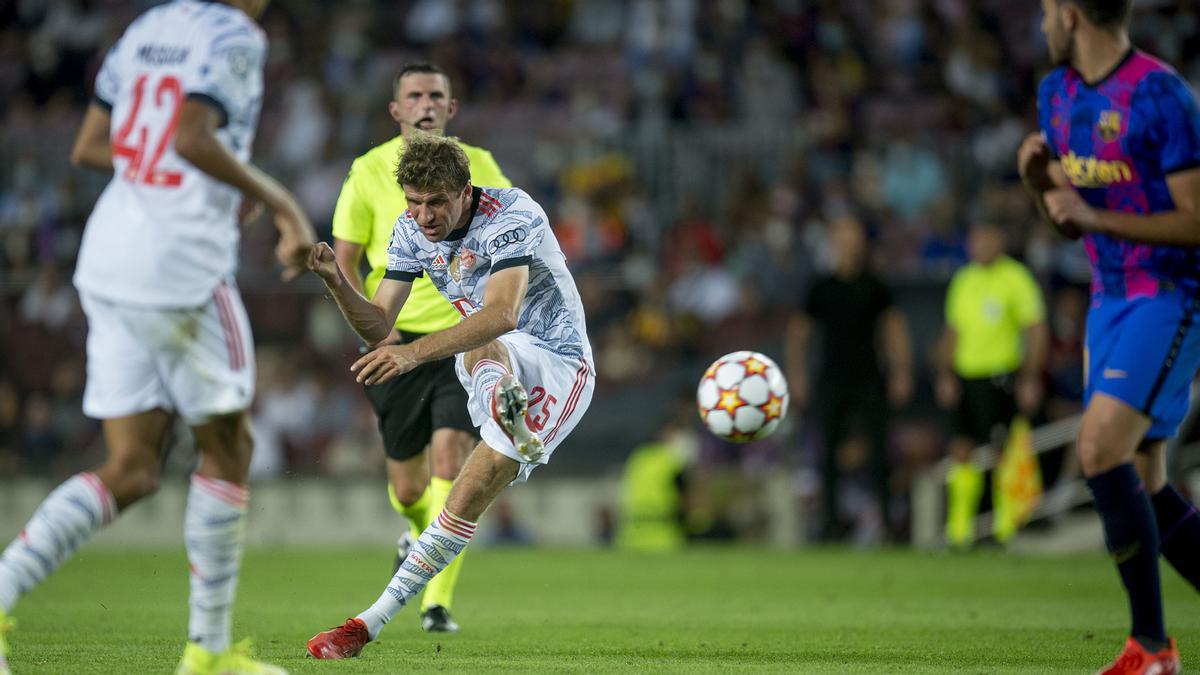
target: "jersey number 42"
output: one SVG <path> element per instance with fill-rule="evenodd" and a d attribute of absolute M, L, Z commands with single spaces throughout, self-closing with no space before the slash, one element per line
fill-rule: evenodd
<path fill-rule="evenodd" d="M 153 106 L 159 110 L 167 109 L 168 115 L 166 125 L 153 143 L 153 149 L 147 161 L 147 149 L 151 132 L 150 125 L 143 120 L 139 125 L 139 118 L 149 83 L 149 76 L 144 74 L 137 78 L 133 90 L 133 102 L 128 115 L 112 140 L 112 150 L 114 157 L 125 157 L 129 163 L 121 175 L 128 181 L 163 187 L 178 187 L 182 181 L 182 172 L 160 170 L 157 166 L 173 137 L 178 120 L 179 108 L 183 99 L 182 85 L 176 77 L 169 75 L 163 76 L 152 88 Z"/>

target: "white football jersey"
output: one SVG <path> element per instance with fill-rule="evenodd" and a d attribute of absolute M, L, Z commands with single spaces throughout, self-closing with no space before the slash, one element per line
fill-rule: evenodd
<path fill-rule="evenodd" d="M 205 303 L 221 280 L 235 274 L 237 264 L 239 191 L 201 172 L 174 152 L 174 133 L 181 104 L 193 97 L 212 105 L 222 116 L 217 138 L 242 161 L 248 161 L 261 106 L 266 39 L 262 30 L 243 11 L 223 3 L 194 0 L 178 0 L 150 9 L 132 22 L 104 60 L 95 85 L 95 102 L 110 109 L 114 175 L 97 202 L 86 226 L 74 280 L 79 289 L 110 300 L 151 306 L 186 307 Z"/>
<path fill-rule="evenodd" d="M 389 249 L 388 270 L 384 278 L 408 281 L 427 273 L 437 289 L 466 317 L 484 307 L 485 288 L 492 273 L 512 266 L 525 265 L 529 266 L 529 282 L 516 330 L 534 336 L 550 350 L 562 356 L 582 357 L 591 363 L 593 354 L 587 335 L 583 305 L 563 254 L 542 207 L 520 188 L 475 188 L 469 221 L 440 242 L 428 242 L 408 210 L 400 216 L 395 226 Z"/>

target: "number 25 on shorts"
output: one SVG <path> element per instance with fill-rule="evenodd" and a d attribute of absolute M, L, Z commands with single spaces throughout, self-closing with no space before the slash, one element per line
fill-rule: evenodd
<path fill-rule="evenodd" d="M 557 398 L 552 395 L 548 395 L 544 388 L 540 386 L 536 386 L 531 389 L 528 406 L 529 410 L 526 417 L 528 426 L 536 433 L 540 433 L 544 428 L 551 414 L 550 407 L 557 402 Z M 535 411 L 535 407 L 540 403 L 542 407 Z"/>

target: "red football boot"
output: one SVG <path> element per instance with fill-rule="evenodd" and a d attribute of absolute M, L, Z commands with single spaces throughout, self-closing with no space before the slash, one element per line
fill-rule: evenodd
<path fill-rule="evenodd" d="M 371 639 L 367 628 L 364 622 L 357 618 L 350 618 L 342 625 L 319 633 L 311 638 L 307 643 L 307 651 L 311 657 L 319 659 L 341 659 L 359 656 L 363 648 Z"/>
<path fill-rule="evenodd" d="M 1176 675 L 1181 672 L 1181 664 L 1174 639 L 1170 639 L 1168 646 L 1154 653 L 1149 653 L 1134 637 L 1129 637 L 1122 652 L 1112 664 L 1099 671 L 1097 675 Z"/>

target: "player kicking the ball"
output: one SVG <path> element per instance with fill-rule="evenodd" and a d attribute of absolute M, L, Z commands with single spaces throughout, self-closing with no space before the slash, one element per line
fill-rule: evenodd
<path fill-rule="evenodd" d="M 475 531 L 477 521 L 506 485 L 526 481 L 534 468 L 545 462 L 581 419 L 591 400 L 596 377 L 580 297 L 543 209 L 520 189 L 479 188 L 471 185 L 468 158 L 454 139 L 419 132 L 406 140 L 407 146 L 395 172 L 409 207 L 396 223 L 389 249 L 388 271 L 370 302 L 355 290 L 338 267 L 332 249 L 322 243 L 314 247 L 307 266 L 325 281 L 350 325 L 367 342 L 375 345 L 387 337 L 415 279 L 425 274 L 465 318 L 459 324 L 409 343 L 379 347 L 351 366 L 360 383 L 372 385 L 397 377 L 424 363 L 455 355 L 457 376 L 468 393 L 468 409 L 482 437 L 455 482 L 440 515 L 424 530 L 376 603 L 352 619 L 307 641 L 308 654 L 319 659 L 355 657 L 420 590 L 463 551 Z"/>

